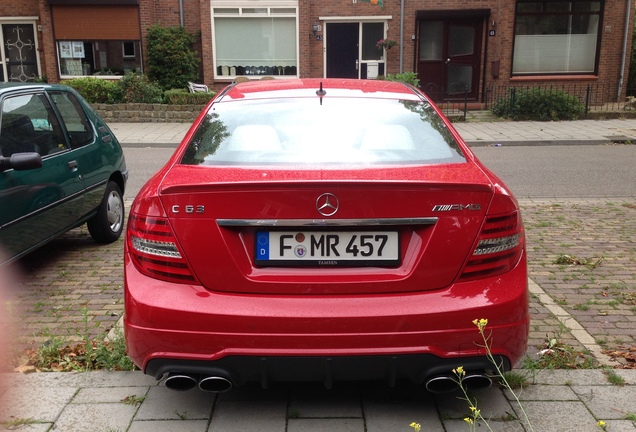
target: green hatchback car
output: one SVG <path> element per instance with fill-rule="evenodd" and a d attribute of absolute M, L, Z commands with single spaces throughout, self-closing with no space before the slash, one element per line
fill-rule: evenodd
<path fill-rule="evenodd" d="M 69 230 L 86 223 L 93 239 L 100 243 L 112 243 L 120 237 L 124 224 L 124 210 L 123 195 L 128 174 L 121 146 L 108 126 L 75 90 L 65 85 L 22 83 L 1 83 L 0 88 L 0 246 L 4 256 L 0 261 L 0 267 L 14 261 Z"/>

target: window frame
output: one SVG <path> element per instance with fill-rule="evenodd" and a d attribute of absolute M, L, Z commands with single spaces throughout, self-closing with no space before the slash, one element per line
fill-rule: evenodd
<path fill-rule="evenodd" d="M 113 39 L 104 40 L 88 39 L 77 40 L 73 39 L 55 39 L 55 47 L 58 72 L 61 79 L 70 79 L 90 76 L 95 78 L 112 80 L 115 79 L 121 79 L 125 74 L 127 68 L 125 62 L 129 63 L 133 60 L 139 60 L 131 70 L 143 71 L 143 62 L 137 55 L 140 50 L 141 44 L 141 40 L 129 40 L 125 41 Z M 100 73 L 103 68 L 98 69 L 94 67 L 97 62 L 97 52 L 106 54 L 106 58 L 112 58 L 121 54 L 122 66 L 110 65 L 106 71 L 112 71 L 112 69 L 123 70 L 121 74 L 116 73 L 112 74 Z M 85 74 L 84 64 L 83 60 L 87 57 L 87 48 L 84 46 L 84 57 L 75 57 L 73 46 L 80 43 L 90 45 L 92 62 L 86 63 L 91 65 L 91 69 L 94 73 Z M 81 75 L 65 73 L 63 60 L 76 59 L 80 60 L 81 68 Z M 124 56 L 124 44 L 129 43 L 133 44 L 135 52 L 135 56 Z M 99 48 L 99 46 L 104 44 L 108 45 L 113 44 L 113 46 L 105 50 Z M 66 49 L 62 49 L 62 44 L 65 44 Z"/>
<path fill-rule="evenodd" d="M 245 2 L 238 5 L 230 3 L 226 1 L 212 0 L 211 5 L 212 39 L 214 80 L 233 80 L 239 76 L 244 76 L 257 78 L 261 78 L 265 76 L 275 76 L 282 79 L 291 79 L 300 77 L 299 65 L 300 63 L 299 42 L 299 10 L 298 1 L 276 2 L 268 2 L 264 4 L 261 2 Z M 293 18 L 295 27 L 295 47 L 294 60 L 295 74 L 283 75 L 285 74 L 247 74 L 229 73 L 226 75 L 219 73 L 219 67 L 226 66 L 219 64 L 217 44 L 217 19 L 228 19 L 226 18 L 251 19 L 269 18 L 274 19 L 286 19 Z"/>
<path fill-rule="evenodd" d="M 135 59 L 136 57 L 136 46 L 135 41 L 122 41 L 122 58 L 125 59 Z M 132 48 L 132 54 L 126 54 L 126 49 L 127 45 L 131 46 Z"/>
<path fill-rule="evenodd" d="M 604 12 L 606 4 L 605 0 L 516 0 L 515 5 L 515 12 L 513 32 L 513 40 L 511 56 L 511 77 L 556 76 L 566 76 L 579 75 L 583 76 L 598 75 L 600 52 L 601 47 Z M 596 45 L 594 55 L 594 63 L 593 70 L 587 71 L 553 71 L 525 72 L 515 71 L 515 51 L 517 48 L 517 37 L 520 36 L 517 31 L 519 16 L 582 16 L 584 15 L 594 15 L 598 16 L 598 24 L 596 34 Z M 577 11 L 575 3 L 586 3 L 594 2 L 599 3 L 599 11 Z M 519 5 L 528 3 L 537 3 L 542 5 L 540 12 L 519 12 Z M 557 3 L 570 3 L 570 10 L 566 11 L 547 11 L 547 5 Z M 566 33 L 564 34 L 570 36 L 576 33 Z"/>

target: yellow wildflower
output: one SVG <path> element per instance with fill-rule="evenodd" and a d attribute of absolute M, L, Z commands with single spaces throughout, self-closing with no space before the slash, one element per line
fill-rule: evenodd
<path fill-rule="evenodd" d="M 415 432 L 420 432 L 421 428 L 421 425 L 419 423 L 413 422 L 410 425 L 410 427 L 414 429 Z"/>
<path fill-rule="evenodd" d="M 486 326 L 488 324 L 488 320 L 483 318 L 479 319 L 477 319 L 473 320 L 473 324 L 477 326 L 479 330 L 483 330 Z"/>
<path fill-rule="evenodd" d="M 455 375 L 459 377 L 463 377 L 465 374 L 465 372 L 462 366 L 460 366 L 455 369 L 452 370 L 452 371 Z"/>
<path fill-rule="evenodd" d="M 463 419 L 465 420 L 464 421 L 469 424 L 472 425 L 474 424 L 474 422 L 472 418 L 467 417 Z"/>
<path fill-rule="evenodd" d="M 598 421 L 597 426 L 604 430 L 605 430 L 606 423 L 605 422 L 601 420 L 602 421 Z"/>

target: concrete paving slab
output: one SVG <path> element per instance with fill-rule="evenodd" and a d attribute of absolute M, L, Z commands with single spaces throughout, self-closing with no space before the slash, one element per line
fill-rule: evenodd
<path fill-rule="evenodd" d="M 363 407 L 364 414 L 366 421 L 366 432 L 407 431 L 413 431 L 408 426 L 413 422 L 420 423 L 422 431 L 431 432 L 443 432 L 444 428 L 438 416 L 437 409 L 432 401 L 428 403 L 421 401 L 395 401 L 391 402 L 364 402 Z"/>
<path fill-rule="evenodd" d="M 263 432 L 281 432 L 285 431 L 287 420 L 287 401 L 276 401 L 262 400 L 260 401 L 252 401 L 248 403 L 231 401 L 219 401 L 215 407 L 214 414 L 210 425 L 209 432 L 246 431 L 257 430 Z"/>
<path fill-rule="evenodd" d="M 138 404 L 134 401 L 138 401 L 145 397 L 149 389 L 148 387 L 111 387 L 109 388 L 82 388 L 73 399 L 72 403 L 77 404 L 100 403 L 127 403 L 126 401 L 133 406 Z"/>
<path fill-rule="evenodd" d="M 490 388 L 471 391 L 470 395 L 474 402 L 484 418 L 501 419 L 508 418 L 514 411 L 504 394 L 498 387 L 492 387 Z M 456 419 L 461 419 L 470 416 L 470 412 L 469 405 L 464 396 L 460 391 L 451 393 L 438 395 L 435 396 L 438 411 L 441 418 Z"/>
<path fill-rule="evenodd" d="M 362 408 L 359 400 L 360 396 L 358 387 L 346 385 L 339 385 L 335 388 L 330 390 L 326 389 L 319 384 L 306 384 L 302 386 L 296 386 L 292 389 L 291 400 L 289 410 L 290 415 L 296 415 L 301 418 L 324 418 L 347 417 L 362 417 Z"/>
<path fill-rule="evenodd" d="M 6 374 L 7 378 L 11 380 L 12 385 L 28 387 L 35 385 L 48 388 L 69 387 L 133 387 L 156 386 L 157 382 L 154 378 L 144 374 L 140 371 L 121 372 L 103 371 L 94 371 L 89 373 L 75 372 L 55 372 L 24 374 Z"/>
<path fill-rule="evenodd" d="M 635 385 L 636 383 L 636 369 L 619 369 L 614 371 L 615 373 L 623 378 L 625 382 L 625 384 L 631 385 Z"/>
<path fill-rule="evenodd" d="M 580 383 L 584 383 L 596 385 L 608 385 L 607 377 L 603 371 L 599 369 L 588 369 L 580 370 L 538 370 L 532 377 L 531 383 L 536 384 L 559 385 L 570 385 Z"/>
<path fill-rule="evenodd" d="M 218 395 L 218 401 L 239 401 L 246 402 L 262 400 L 266 398 L 268 400 L 279 400 L 287 401 L 289 393 L 289 385 L 282 383 L 275 383 L 270 388 L 264 389 L 257 383 L 249 383 L 244 386 L 234 388 L 230 391 Z"/>
<path fill-rule="evenodd" d="M 45 422 L 55 422 L 65 407 L 72 399 L 78 390 L 73 387 L 59 387 L 52 391 L 35 386 L 28 387 L 22 386 L 16 386 L 8 390 L 0 400 L 0 422 L 5 422 L 17 419 L 30 419 Z"/>
<path fill-rule="evenodd" d="M 587 432 L 598 431 L 597 421 L 590 413 L 585 405 L 581 402 L 570 402 L 552 401 L 548 402 L 530 401 L 526 401 L 521 405 L 530 419 L 534 431 L 582 432 Z M 515 409 L 517 416 L 520 420 L 524 418 L 523 414 L 517 405 Z"/>
<path fill-rule="evenodd" d="M 514 389 L 514 393 L 520 401 L 539 401 L 543 400 L 564 401 L 579 401 L 578 397 L 569 385 L 552 385 L 536 384 L 526 386 L 520 389 Z M 515 400 L 515 396 L 510 391 L 506 390 L 505 394 L 509 401 Z"/>
<path fill-rule="evenodd" d="M 613 432 L 632 432 L 636 431 L 636 425 L 634 422 L 627 420 L 610 420 L 606 422 L 606 430 Z"/>
<path fill-rule="evenodd" d="M 138 407 L 117 403 L 108 403 L 106 404 L 73 404 L 67 405 L 55 423 L 55 429 L 60 431 L 69 432 L 103 432 L 126 431 L 132 420 Z"/>
<path fill-rule="evenodd" d="M 618 420 L 623 419 L 629 415 L 636 416 L 636 387 L 632 386 L 595 386 L 575 385 L 571 387 L 595 417 L 603 420 L 614 419 Z"/>
<path fill-rule="evenodd" d="M 52 430 L 53 423 L 26 423 L 20 426 L 16 425 L 6 424 L 0 430 L 12 430 L 34 432 L 48 432 Z"/>
<path fill-rule="evenodd" d="M 526 432 L 526 429 L 517 421 L 489 421 L 488 424 L 493 431 L 500 432 Z M 444 432 L 465 432 L 470 430 L 470 425 L 463 420 L 453 419 L 451 420 L 444 420 Z M 486 431 L 489 429 L 482 423 L 477 423 L 476 430 L 479 431 Z M 541 432 L 547 432 L 546 430 Z"/>
<path fill-rule="evenodd" d="M 180 420 L 158 420 L 156 421 L 133 421 L 127 432 L 176 432 L 174 431 L 183 432 L 206 432 L 208 428 L 208 421 L 204 420 L 188 420 L 184 421 Z"/>
<path fill-rule="evenodd" d="M 293 419 L 289 421 L 287 432 L 365 432 L 365 427 L 363 419 Z"/>
<path fill-rule="evenodd" d="M 209 419 L 216 398 L 215 394 L 202 392 L 196 389 L 181 392 L 177 392 L 162 386 L 150 388 L 136 416 L 136 420 L 188 420 Z"/>

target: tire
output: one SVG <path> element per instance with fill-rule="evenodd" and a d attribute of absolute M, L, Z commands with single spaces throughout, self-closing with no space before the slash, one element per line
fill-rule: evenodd
<path fill-rule="evenodd" d="M 95 242 L 106 244 L 111 243 L 119 239 L 123 230 L 124 222 L 124 205 L 122 193 L 120 187 L 114 181 L 109 181 L 103 198 L 98 208 L 97 214 L 86 222 L 90 234 Z"/>

